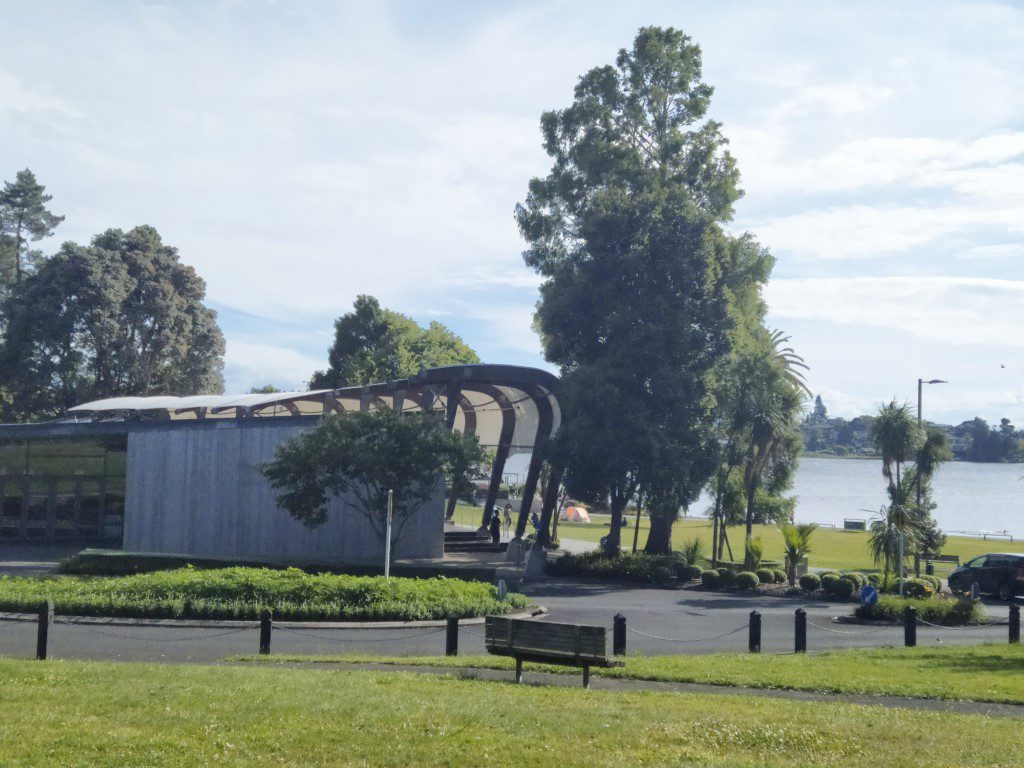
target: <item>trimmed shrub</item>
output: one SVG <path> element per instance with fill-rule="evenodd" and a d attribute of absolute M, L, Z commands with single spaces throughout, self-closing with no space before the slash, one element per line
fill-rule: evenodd
<path fill-rule="evenodd" d="M 881 574 L 873 573 L 867 576 L 868 582 L 871 585 L 879 589 L 883 586 L 883 580 Z"/>
<path fill-rule="evenodd" d="M 684 581 L 691 581 L 700 579 L 705 570 L 701 566 L 695 565 L 691 565 L 683 569 L 679 578 Z"/>
<path fill-rule="evenodd" d="M 933 575 L 927 575 L 925 574 L 918 578 L 932 585 L 934 595 L 942 592 L 942 580 Z"/>
<path fill-rule="evenodd" d="M 760 582 L 759 576 L 756 573 L 748 571 L 737 573 L 736 580 L 736 584 L 737 588 L 744 591 L 748 591 L 756 589 Z"/>
<path fill-rule="evenodd" d="M 829 581 L 830 586 L 825 588 L 829 595 L 838 599 L 847 599 L 852 596 L 856 587 L 854 581 L 843 577 L 837 579 L 833 577 Z M 823 579 L 823 588 L 826 582 Z"/>
<path fill-rule="evenodd" d="M 914 598 L 918 599 L 929 598 L 935 594 L 934 585 L 920 578 L 911 578 L 904 581 L 904 596 L 908 598 Z"/>
<path fill-rule="evenodd" d="M 737 574 L 729 568 L 719 568 L 718 573 L 722 587 L 731 587 L 735 585 Z"/>
<path fill-rule="evenodd" d="M 821 578 L 816 574 L 805 574 L 799 578 L 799 586 L 806 591 L 811 592 L 815 591 L 821 587 Z"/>
<path fill-rule="evenodd" d="M 609 557 L 599 550 L 580 554 L 565 553 L 559 558 L 549 561 L 546 569 L 549 574 L 557 576 L 574 576 L 593 577 L 619 581 L 660 585 L 672 584 L 681 570 L 678 559 L 668 555 L 653 555 L 641 552 L 633 553 L 623 553 L 617 557 Z"/>
<path fill-rule="evenodd" d="M 867 577 L 865 574 L 857 572 L 849 572 L 842 574 L 841 578 L 847 578 L 854 582 L 856 589 L 860 589 L 867 585 Z"/>
<path fill-rule="evenodd" d="M 787 574 L 783 570 L 779 569 L 772 569 L 773 577 L 773 583 L 779 584 L 786 583 L 788 580 Z"/>
<path fill-rule="evenodd" d="M 872 606 L 857 606 L 853 615 L 861 619 L 897 622 L 902 622 L 904 610 L 907 605 L 912 605 L 917 609 L 918 617 L 931 623 L 947 626 L 959 626 L 979 624 L 986 620 L 986 614 L 980 602 L 967 599 L 948 598 L 916 599 L 902 599 L 897 596 L 886 595 L 879 598 L 878 602 Z"/>
<path fill-rule="evenodd" d="M 758 568 L 755 572 L 758 579 L 759 583 L 770 584 L 774 582 L 774 573 L 772 569 L 766 568 Z"/>
<path fill-rule="evenodd" d="M 718 571 L 713 570 L 703 571 L 700 578 L 703 586 L 709 589 L 717 589 L 722 586 L 721 579 Z"/>
<path fill-rule="evenodd" d="M 839 581 L 838 575 L 831 573 L 824 573 L 819 575 L 821 586 L 827 593 L 831 593 L 834 587 L 835 583 Z"/>
<path fill-rule="evenodd" d="M 832 576 L 837 577 L 841 576 L 839 572 L 834 570 L 825 570 L 818 573 L 819 577 L 823 579 L 827 576 Z"/>

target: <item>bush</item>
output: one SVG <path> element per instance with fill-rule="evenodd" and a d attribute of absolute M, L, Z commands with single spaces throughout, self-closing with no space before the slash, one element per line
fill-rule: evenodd
<path fill-rule="evenodd" d="M 921 575 L 920 579 L 925 581 L 931 585 L 934 594 L 939 594 L 942 590 L 942 584 L 941 579 L 933 575 Z"/>
<path fill-rule="evenodd" d="M 873 586 L 877 589 L 881 589 L 883 582 L 882 576 L 879 574 L 873 573 L 867 576 L 869 584 Z"/>
<path fill-rule="evenodd" d="M 855 589 L 855 585 L 853 581 L 845 577 L 837 578 L 831 577 L 828 582 L 829 586 L 825 587 L 826 581 L 822 580 L 823 587 L 829 595 L 838 599 L 849 599 L 853 594 Z"/>
<path fill-rule="evenodd" d="M 804 575 L 799 578 L 799 584 L 802 589 L 809 592 L 815 591 L 821 587 L 821 580 L 818 575 L 809 573 Z"/>
<path fill-rule="evenodd" d="M 735 586 L 737 573 L 728 568 L 719 568 L 718 573 L 722 587 L 730 587 Z"/>
<path fill-rule="evenodd" d="M 703 586 L 709 589 L 719 589 L 722 585 L 721 578 L 718 571 L 713 570 L 709 570 L 701 573 L 701 581 Z"/>
<path fill-rule="evenodd" d="M 819 572 L 818 576 L 822 578 L 823 580 L 825 576 L 830 576 L 839 577 L 839 572 L 834 570 L 826 570 Z"/>
<path fill-rule="evenodd" d="M 979 624 L 986 620 L 986 615 L 983 607 L 979 601 L 951 598 L 909 599 L 886 595 L 881 597 L 874 606 L 858 606 L 853 613 L 859 619 L 898 622 L 902 622 L 905 607 L 910 604 L 917 609 L 918 617 L 931 623 L 946 626 L 959 626 Z"/>
<path fill-rule="evenodd" d="M 503 613 L 529 604 L 529 599 L 520 594 L 509 594 L 506 601 L 499 600 L 494 585 L 447 578 L 422 579 L 369 577 L 328 574 L 309 574 L 297 569 L 278 570 L 236 567 L 213 570 L 180 569 L 119 577 L 0 578 L 0 611 L 35 611 L 42 600 L 52 599 L 58 614 L 144 618 L 257 619 L 262 609 L 269 608 L 277 619 L 328 621 L 425 620 L 453 617 L 474 617 L 493 612 Z"/>
<path fill-rule="evenodd" d="M 763 540 L 759 537 L 754 537 L 745 545 L 745 554 L 744 563 L 749 563 L 751 567 L 756 568 L 761 564 L 764 549 Z"/>
<path fill-rule="evenodd" d="M 679 553 L 689 564 L 694 565 L 701 561 L 705 555 L 705 546 L 703 541 L 698 537 L 694 537 L 683 543 Z"/>
<path fill-rule="evenodd" d="M 736 584 L 737 588 L 744 591 L 748 591 L 756 589 L 760 582 L 758 575 L 755 572 L 745 571 L 736 575 Z"/>
<path fill-rule="evenodd" d="M 787 574 L 783 570 L 779 569 L 772 569 L 773 579 L 773 583 L 779 584 L 786 583 L 788 580 Z"/>
<path fill-rule="evenodd" d="M 617 557 L 610 557 L 599 550 L 580 554 L 565 553 L 560 557 L 549 562 L 547 568 L 549 574 L 557 576 L 574 576 L 593 577 L 619 581 L 660 585 L 671 584 L 678 578 L 686 564 L 674 556 L 656 555 L 641 552 L 633 553 L 623 553 Z"/>
<path fill-rule="evenodd" d="M 839 576 L 832 573 L 823 573 L 819 575 L 822 589 L 829 593 L 831 593 L 834 588 L 835 583 L 839 581 Z"/>
<path fill-rule="evenodd" d="M 759 581 L 759 583 L 770 584 L 774 582 L 774 573 L 772 569 L 768 568 L 758 568 L 755 573 Z"/>
<path fill-rule="evenodd" d="M 695 565 L 691 565 L 684 568 L 679 578 L 684 581 L 692 581 L 701 578 L 704 570 L 701 566 Z"/>
<path fill-rule="evenodd" d="M 904 580 L 904 596 L 908 598 L 915 598 L 919 599 L 930 598 L 935 594 L 934 585 L 923 579 L 919 578 L 913 578 Z"/>
<path fill-rule="evenodd" d="M 853 582 L 857 591 L 867 585 L 867 577 L 865 574 L 857 572 L 849 572 L 842 574 L 841 578 L 847 578 Z"/>

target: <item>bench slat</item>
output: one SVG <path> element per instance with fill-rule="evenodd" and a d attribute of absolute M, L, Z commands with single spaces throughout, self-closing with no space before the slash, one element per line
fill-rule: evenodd
<path fill-rule="evenodd" d="M 485 643 L 489 653 L 537 661 L 547 661 L 584 666 L 607 666 L 611 663 L 607 654 L 606 631 L 604 627 L 554 623 L 492 616 L 485 619 Z"/>

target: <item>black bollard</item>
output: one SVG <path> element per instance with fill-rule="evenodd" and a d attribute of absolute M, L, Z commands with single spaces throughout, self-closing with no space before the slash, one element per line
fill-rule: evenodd
<path fill-rule="evenodd" d="M 458 656 L 459 625 L 459 619 L 456 617 L 451 617 L 447 619 L 445 650 L 445 656 Z"/>
<path fill-rule="evenodd" d="M 626 619 L 622 614 L 617 614 L 613 619 L 613 656 L 621 656 L 626 654 Z"/>
<path fill-rule="evenodd" d="M 794 653 L 805 653 L 807 650 L 807 622 L 806 611 L 799 607 L 795 612 L 795 640 Z"/>
<path fill-rule="evenodd" d="M 749 640 L 748 645 L 750 653 L 759 653 L 761 649 L 761 614 L 755 610 L 750 613 L 749 626 Z"/>
<path fill-rule="evenodd" d="M 1010 605 L 1009 620 L 1009 643 L 1016 644 L 1020 642 L 1020 607 L 1017 603 Z"/>
<path fill-rule="evenodd" d="M 904 634 L 906 647 L 915 647 L 917 636 L 917 611 L 915 607 L 911 606 L 906 606 L 904 614 Z"/>
<path fill-rule="evenodd" d="M 268 609 L 262 609 L 260 616 L 260 628 L 259 651 L 259 655 L 270 655 L 272 630 L 272 612 Z"/>
<path fill-rule="evenodd" d="M 53 617 L 54 610 L 52 601 L 48 600 L 40 604 L 38 612 L 37 639 L 36 659 L 43 660 L 47 659 L 48 654 L 49 632 L 49 627 Z"/>

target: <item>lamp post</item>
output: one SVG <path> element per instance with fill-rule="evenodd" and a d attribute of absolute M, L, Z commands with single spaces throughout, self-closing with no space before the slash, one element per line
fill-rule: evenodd
<path fill-rule="evenodd" d="M 917 419 L 920 427 L 922 424 L 922 399 L 923 385 L 930 385 L 948 383 L 944 380 L 935 379 L 925 380 L 918 378 L 917 383 Z M 904 534 L 905 514 L 899 531 L 900 583 L 900 596 L 903 597 L 903 589 L 905 573 L 904 554 Z M 916 506 L 920 510 L 921 500 L 921 476 L 919 470 L 916 473 Z M 917 564 L 914 569 L 918 569 Z"/>

